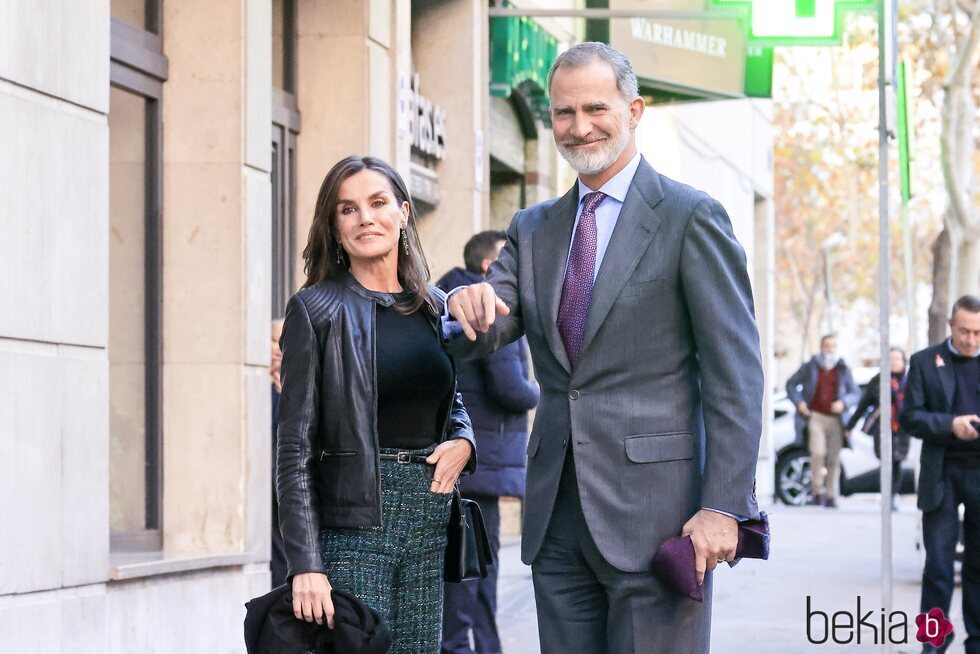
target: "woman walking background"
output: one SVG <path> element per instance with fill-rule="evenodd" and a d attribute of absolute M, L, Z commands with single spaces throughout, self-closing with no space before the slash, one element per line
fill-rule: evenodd
<path fill-rule="evenodd" d="M 892 510 L 897 510 L 898 506 L 897 500 L 901 482 L 901 465 L 908 453 L 910 445 L 910 436 L 901 429 L 898 420 L 903 406 L 907 366 L 906 354 L 901 348 L 891 347 L 890 355 L 891 416 L 887 422 L 892 436 L 892 496 L 891 500 Z M 862 431 L 872 436 L 874 440 L 874 450 L 877 457 L 881 460 L 881 419 L 879 407 L 879 388 L 881 372 L 879 372 L 869 383 L 864 390 L 855 411 L 845 427 L 848 431 L 852 430 L 863 416 L 871 409 L 862 427 Z"/>
<path fill-rule="evenodd" d="M 282 391 L 279 409 L 277 484 L 280 520 L 296 618 L 332 625 L 331 588 L 347 590 L 379 612 L 391 627 L 394 654 L 438 653 L 441 633 L 442 572 L 450 494 L 461 472 L 475 468 L 472 428 L 456 388 L 455 365 L 443 349 L 439 321 L 446 295 L 427 283 L 429 273 L 416 230 L 414 208 L 402 178 L 387 163 L 373 157 L 347 157 L 329 171 L 321 187 L 304 257 L 307 282 L 288 302 L 282 340 Z"/>

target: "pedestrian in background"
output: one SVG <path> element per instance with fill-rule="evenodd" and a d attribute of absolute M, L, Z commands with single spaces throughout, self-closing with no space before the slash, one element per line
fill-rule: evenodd
<path fill-rule="evenodd" d="M 890 355 L 891 416 L 887 422 L 892 438 L 892 493 L 891 502 L 892 510 L 898 510 L 898 498 L 901 481 L 901 465 L 907 456 L 910 444 L 910 436 L 900 427 L 899 418 L 903 407 L 907 370 L 907 358 L 903 349 L 896 347 L 891 347 Z M 881 373 L 879 372 L 872 379 L 863 391 L 858 404 L 845 427 L 849 433 L 863 417 L 862 431 L 873 437 L 875 454 L 881 461 L 881 424 L 879 388 Z"/>
<path fill-rule="evenodd" d="M 495 618 L 497 599 L 498 555 L 500 540 L 500 498 L 524 498 L 528 419 L 528 411 L 536 406 L 539 396 L 538 385 L 531 380 L 526 341 L 523 337 L 486 357 L 460 362 L 458 370 L 459 389 L 471 420 L 481 464 L 474 474 L 460 479 L 461 494 L 479 504 L 490 538 L 494 561 L 484 579 L 445 584 L 442 654 L 473 654 L 469 636 L 472 629 L 475 651 L 481 654 L 495 654 L 502 651 Z M 498 231 L 486 231 L 474 235 L 464 247 L 465 268 L 454 268 L 436 284 L 445 291 L 482 281 L 506 241 L 506 233 Z"/>
<path fill-rule="evenodd" d="M 811 494 L 808 504 L 835 508 L 840 465 L 839 457 L 843 444 L 844 420 L 860 399 L 860 390 L 854 380 L 850 369 L 837 354 L 836 336 L 832 334 L 822 336 L 820 344 L 821 352 L 800 367 L 789 379 L 786 384 L 787 395 L 797 408 L 796 420 L 797 440 L 804 441 L 804 433 L 808 434 L 808 444 L 811 461 Z"/>
<path fill-rule="evenodd" d="M 964 506 L 963 532 L 965 548 L 962 571 L 962 610 L 967 636 L 965 643 L 965 654 L 980 654 L 980 438 L 980 298 L 968 294 L 955 301 L 950 318 L 951 337 L 944 342 L 915 353 L 911 358 L 903 412 L 900 417 L 901 425 L 910 435 L 922 439 L 917 507 L 922 511 L 922 533 L 926 552 L 920 608 L 923 613 L 939 607 L 948 616 L 955 582 L 954 560 L 960 525 L 959 506 Z M 940 649 L 926 643 L 922 652 L 944 652 L 953 640 L 951 633 Z"/>
<path fill-rule="evenodd" d="M 282 333 L 283 319 L 272 320 L 271 329 L 271 354 L 270 367 L 271 389 L 272 457 L 272 510 L 271 533 L 271 558 L 270 562 L 271 584 L 273 588 L 281 585 L 286 581 L 287 567 L 283 541 L 279 526 L 277 493 L 276 484 L 277 439 L 279 404 L 282 387 L 281 382 L 281 370 L 282 354 L 279 343 Z"/>
<path fill-rule="evenodd" d="M 446 531 L 450 514 L 449 495 L 464 467 L 475 467 L 472 429 L 456 388 L 455 367 L 443 344 L 439 321 L 446 294 L 427 283 L 429 273 L 416 229 L 416 214 L 403 180 L 391 166 L 377 158 L 351 156 L 337 163 L 328 173 L 320 190 L 304 256 L 307 281 L 288 302 L 282 340 L 283 350 L 277 476 L 281 525 L 296 618 L 333 625 L 332 587 L 346 591 L 376 610 L 388 622 L 393 638 L 392 654 L 436 654 L 440 647 Z"/>

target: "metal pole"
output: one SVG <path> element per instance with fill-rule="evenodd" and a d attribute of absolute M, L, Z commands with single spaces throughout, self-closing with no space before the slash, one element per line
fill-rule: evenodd
<path fill-rule="evenodd" d="M 879 85 L 879 294 L 880 370 L 879 398 L 880 414 L 881 508 L 881 588 L 882 604 L 885 614 L 891 614 L 893 601 L 892 561 L 891 464 L 892 455 L 891 422 L 891 378 L 889 360 L 890 338 L 889 322 L 890 308 L 890 257 L 889 218 L 887 94 L 889 90 L 889 82 L 894 82 L 894 70 L 888 57 L 894 53 L 894 17 L 897 0 L 878 0 Z M 882 653 L 889 654 L 893 651 L 889 639 L 883 639 Z"/>

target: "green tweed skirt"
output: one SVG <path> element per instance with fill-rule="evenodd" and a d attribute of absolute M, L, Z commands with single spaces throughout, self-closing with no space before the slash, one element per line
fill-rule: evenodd
<path fill-rule="evenodd" d="M 380 461 L 382 520 L 381 527 L 322 529 L 320 537 L 322 557 L 331 586 L 351 593 L 382 614 L 389 626 L 393 637 L 392 654 L 439 654 L 442 628 L 443 572 L 450 494 L 433 494 L 430 490 L 434 466 L 417 463 L 401 464 L 394 461 Z M 413 454 L 430 454 L 432 447 L 425 450 L 407 450 Z M 381 449 L 385 453 L 394 453 L 400 450 Z"/>

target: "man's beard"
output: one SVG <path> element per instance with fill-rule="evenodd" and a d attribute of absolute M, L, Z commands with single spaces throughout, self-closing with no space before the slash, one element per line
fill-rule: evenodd
<path fill-rule="evenodd" d="M 571 146 L 577 145 L 588 142 L 571 139 L 556 144 L 558 150 L 561 155 L 577 173 L 590 175 L 598 173 L 606 169 L 613 164 L 628 147 L 630 136 L 630 131 L 627 112 L 623 112 L 618 138 L 608 137 L 604 144 L 600 145 L 597 151 L 581 151 Z"/>
<path fill-rule="evenodd" d="M 820 353 L 818 356 L 818 363 L 820 367 L 826 370 L 830 370 L 837 366 L 841 358 L 836 354 Z"/>

